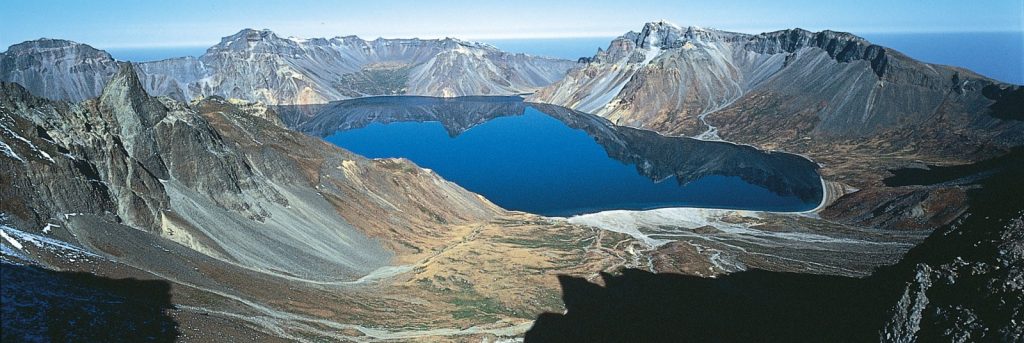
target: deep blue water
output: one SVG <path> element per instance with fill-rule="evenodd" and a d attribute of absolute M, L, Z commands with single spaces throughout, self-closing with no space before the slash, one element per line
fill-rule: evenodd
<path fill-rule="evenodd" d="M 498 117 L 453 136 L 437 121 L 406 121 L 386 123 L 373 122 L 364 127 L 337 132 L 325 138 L 329 142 L 370 158 L 405 157 L 472 191 L 480 194 L 504 208 L 546 215 L 564 216 L 613 209 L 644 209 L 681 206 L 791 211 L 806 210 L 815 207 L 817 200 L 805 201 L 793 195 L 783 196 L 734 176 L 708 175 L 682 186 L 673 175 L 659 182 L 640 174 L 636 166 L 615 160 L 585 131 L 572 128 L 560 121 L 528 106 L 522 114 Z"/>

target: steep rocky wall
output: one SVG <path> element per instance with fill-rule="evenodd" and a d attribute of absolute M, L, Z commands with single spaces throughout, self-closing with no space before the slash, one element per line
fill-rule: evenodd
<path fill-rule="evenodd" d="M 499 210 L 483 199 L 405 161 L 369 161 L 318 140 L 286 129 L 225 101 L 211 98 L 190 107 L 166 98 L 151 98 L 145 93 L 133 67 L 124 63 L 98 99 L 76 104 L 45 101 L 32 96 L 18 85 L 5 83 L 3 97 L 4 183 L 2 209 L 15 227 L 42 228 L 48 224 L 63 225 L 69 216 L 88 214 L 156 234 L 213 257 L 269 273 L 321 280 L 355 278 L 388 263 L 395 249 L 423 241 L 417 227 L 479 220 L 494 215 Z"/>

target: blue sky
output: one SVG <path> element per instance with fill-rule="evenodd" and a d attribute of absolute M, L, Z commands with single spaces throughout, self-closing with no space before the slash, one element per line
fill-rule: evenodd
<path fill-rule="evenodd" d="M 505 1 L 421 1 L 365 0 L 357 2 L 335 1 L 192 1 L 78 1 L 26 0 L 5 2 L 0 12 L 0 48 L 23 41 L 43 37 L 71 39 L 103 48 L 173 46 L 208 46 L 243 28 L 269 28 L 284 36 L 325 37 L 354 34 L 364 38 L 405 37 L 433 38 L 447 36 L 481 40 L 513 38 L 609 37 L 640 28 L 644 22 L 665 19 L 681 25 L 694 25 L 750 33 L 795 27 L 814 30 L 831 29 L 857 33 L 910 32 L 1024 31 L 1024 0 L 967 1 L 957 0 L 910 1 L 904 0 L 820 1 L 793 0 L 781 1 L 587 0 L 583 1 L 535 0 Z"/>

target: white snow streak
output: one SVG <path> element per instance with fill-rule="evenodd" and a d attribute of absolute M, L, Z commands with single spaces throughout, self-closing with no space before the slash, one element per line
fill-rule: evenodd
<path fill-rule="evenodd" d="M 19 242 L 10 236 L 4 231 L 0 230 L 0 236 L 10 244 L 16 248 L 20 250 L 23 250 L 23 245 Z"/>

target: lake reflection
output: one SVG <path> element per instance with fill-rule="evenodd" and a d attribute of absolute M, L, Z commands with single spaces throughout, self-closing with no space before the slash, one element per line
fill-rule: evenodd
<path fill-rule="evenodd" d="M 732 144 L 662 136 L 652 132 L 616 126 L 600 117 L 552 105 L 525 103 L 519 97 L 484 97 L 438 98 L 403 96 L 356 99 L 323 105 L 282 107 L 277 109 L 289 126 L 370 158 L 404 157 L 508 209 L 552 216 L 565 216 L 615 209 L 647 209 L 665 207 L 703 207 L 782 211 L 800 211 L 814 208 L 821 199 L 821 187 L 815 164 L 801 157 L 782 153 L 770 153 Z"/>

